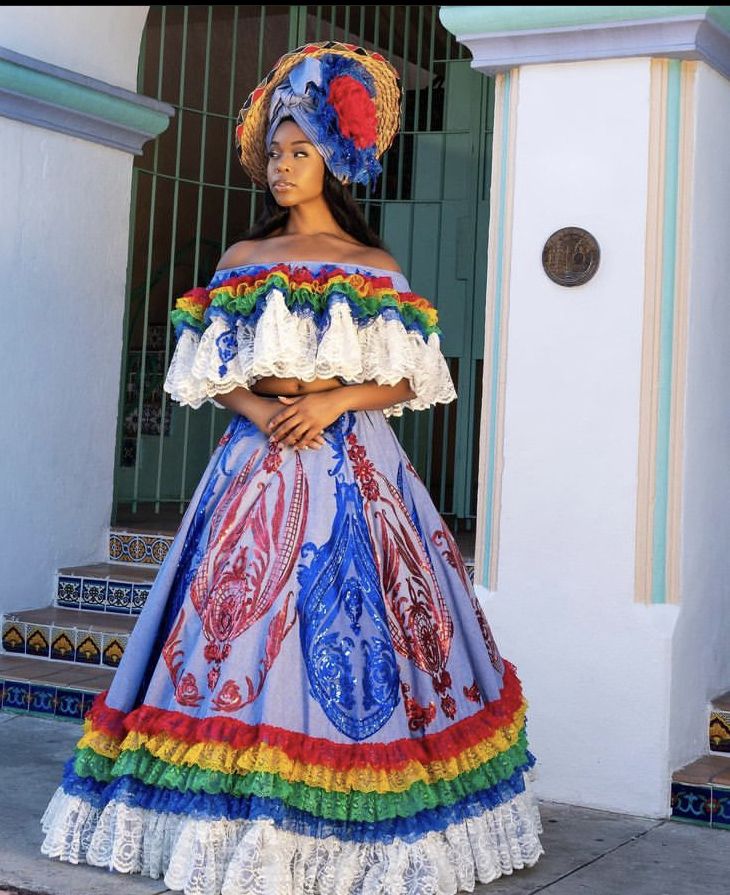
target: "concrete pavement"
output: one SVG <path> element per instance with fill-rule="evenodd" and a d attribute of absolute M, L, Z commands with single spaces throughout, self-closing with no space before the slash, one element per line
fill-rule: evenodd
<path fill-rule="evenodd" d="M 542 803 L 545 854 L 535 867 L 476 888 L 477 895 L 613 895 L 726 895 L 730 888 L 730 832 L 641 817 L 623 815 L 554 803 Z M 81 733 L 81 725 L 20 715 L 0 714 L 0 834 L 0 893 L 27 895 L 159 895 L 170 892 L 161 880 L 129 876 L 83 865 L 76 866 L 47 859 L 38 852 L 42 838 L 39 819 L 59 781 L 63 764 Z"/>

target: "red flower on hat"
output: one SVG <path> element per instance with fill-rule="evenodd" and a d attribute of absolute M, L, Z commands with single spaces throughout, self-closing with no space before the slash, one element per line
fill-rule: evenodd
<path fill-rule="evenodd" d="M 342 135 L 353 140 L 357 149 L 363 149 L 375 144 L 377 136 L 377 117 L 375 105 L 366 88 L 361 82 L 348 75 L 342 75 L 329 82 L 328 102 L 335 110 L 338 120 L 338 126 Z"/>

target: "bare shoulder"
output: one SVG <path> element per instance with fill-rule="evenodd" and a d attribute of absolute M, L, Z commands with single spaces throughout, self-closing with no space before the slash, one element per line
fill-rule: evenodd
<path fill-rule="evenodd" d="M 353 260 L 355 263 L 399 273 L 402 272 L 398 263 L 386 250 L 378 248 L 366 246 L 362 246 L 355 254 Z"/>
<path fill-rule="evenodd" d="M 228 247 L 217 264 L 217 270 L 227 269 L 241 266 L 255 262 L 260 250 L 260 246 L 261 240 L 242 240 Z"/>

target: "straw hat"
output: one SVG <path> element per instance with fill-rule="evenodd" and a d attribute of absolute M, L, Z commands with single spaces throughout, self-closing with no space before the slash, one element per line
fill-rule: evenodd
<path fill-rule="evenodd" d="M 266 173 L 268 158 L 266 143 L 270 100 L 275 89 L 295 66 L 308 57 L 316 58 L 330 54 L 347 57 L 362 65 L 373 81 L 375 93 L 373 100 L 376 109 L 377 129 L 375 156 L 380 157 L 391 144 L 399 128 L 401 95 L 398 74 L 394 67 L 380 54 L 355 45 L 329 41 L 304 45 L 282 56 L 272 70 L 247 98 L 238 115 L 235 138 L 239 160 L 253 180 L 263 185 L 267 183 Z"/>

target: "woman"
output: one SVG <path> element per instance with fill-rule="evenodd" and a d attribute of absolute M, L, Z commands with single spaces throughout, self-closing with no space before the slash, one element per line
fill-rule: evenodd
<path fill-rule="evenodd" d="M 235 413 L 198 485 L 109 690 L 94 701 L 83 737 L 43 818 L 46 855 L 157 877 L 191 895 L 287 893 L 452 893 L 536 862 L 540 854 L 538 814 L 524 782 L 532 763 L 524 732 L 525 706 L 514 668 L 500 658 L 451 535 L 385 418 L 456 397 L 440 347 L 436 311 L 411 291 L 396 263 L 370 231 L 342 183 L 369 181 L 379 173 L 378 157 L 392 141 L 399 118 L 396 73 L 380 56 L 348 45 L 329 43 L 302 47 L 283 58 L 243 108 L 236 134 L 241 160 L 253 178 L 268 185 L 267 210 L 252 237 L 227 249 L 208 289 L 195 289 L 179 299 L 172 317 L 179 337 L 165 386 L 176 401 L 198 408 L 207 399 Z"/>

